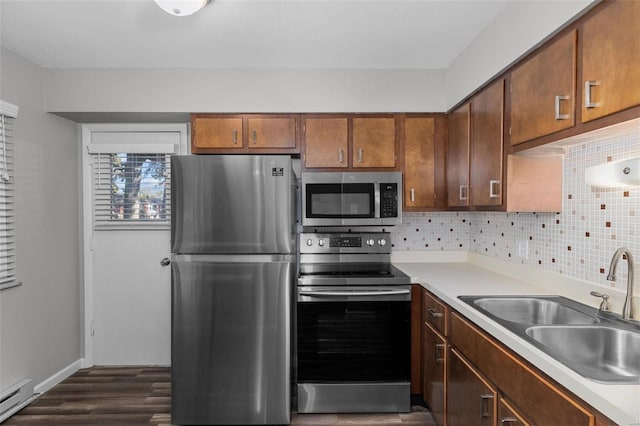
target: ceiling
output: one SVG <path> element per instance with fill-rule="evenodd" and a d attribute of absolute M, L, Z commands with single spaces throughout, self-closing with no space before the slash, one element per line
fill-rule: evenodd
<path fill-rule="evenodd" d="M 44 68 L 269 68 L 360 69 L 446 69 L 471 42 L 512 0 L 213 0 L 199 13 L 186 17 L 175 17 L 164 12 L 151 0 L 0 0 L 0 44 Z"/>

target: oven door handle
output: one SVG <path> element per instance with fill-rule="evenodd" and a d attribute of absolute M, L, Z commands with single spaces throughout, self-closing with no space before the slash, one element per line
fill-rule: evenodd
<path fill-rule="evenodd" d="M 406 289 L 401 289 L 397 290 L 371 291 L 300 291 L 299 294 L 303 296 L 328 296 L 326 297 L 336 296 L 340 297 L 347 296 L 378 296 L 401 295 L 405 295 L 410 293 L 410 290 Z"/>

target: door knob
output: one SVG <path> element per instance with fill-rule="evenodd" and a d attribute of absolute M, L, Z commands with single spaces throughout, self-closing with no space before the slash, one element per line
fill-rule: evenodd
<path fill-rule="evenodd" d="M 169 258 L 165 257 L 160 262 L 161 266 L 166 266 L 170 265 L 171 262 Z"/>

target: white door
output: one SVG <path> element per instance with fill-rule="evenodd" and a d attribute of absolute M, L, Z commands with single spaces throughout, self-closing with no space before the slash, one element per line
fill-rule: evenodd
<path fill-rule="evenodd" d="M 186 152 L 187 125 L 130 125 L 83 125 L 84 171 L 85 287 L 85 365 L 170 365 L 171 287 L 170 266 L 162 264 L 163 259 L 170 257 L 170 220 L 169 155 Z"/>

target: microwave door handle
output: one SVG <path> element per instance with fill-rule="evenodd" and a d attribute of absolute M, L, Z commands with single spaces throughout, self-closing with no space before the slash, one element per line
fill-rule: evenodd
<path fill-rule="evenodd" d="M 374 186 L 374 217 L 377 218 L 381 218 L 381 213 L 380 209 L 381 197 L 380 188 L 381 184 L 379 183 L 375 183 Z"/>

